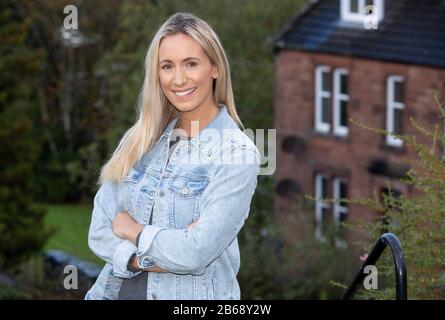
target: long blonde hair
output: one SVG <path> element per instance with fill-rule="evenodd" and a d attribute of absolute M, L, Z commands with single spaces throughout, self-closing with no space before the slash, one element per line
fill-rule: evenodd
<path fill-rule="evenodd" d="M 179 111 L 168 101 L 161 89 L 158 76 L 158 60 L 159 46 L 162 39 L 167 36 L 182 33 L 189 36 L 199 43 L 209 58 L 212 64 L 216 66 L 218 71 L 218 78 L 214 80 L 213 91 L 215 102 L 225 104 L 230 115 L 240 128 L 244 128 L 242 123 L 237 114 L 233 96 L 229 63 L 220 41 L 218 37 L 210 25 L 201 19 L 190 13 L 176 13 L 168 18 L 156 33 L 148 49 L 145 59 L 145 76 L 142 88 L 139 95 L 137 108 L 139 116 L 135 124 L 127 130 L 111 157 L 100 169 L 99 185 L 106 181 L 121 181 L 127 174 L 129 170 L 154 144 L 163 132 L 170 121 L 179 115 Z"/>

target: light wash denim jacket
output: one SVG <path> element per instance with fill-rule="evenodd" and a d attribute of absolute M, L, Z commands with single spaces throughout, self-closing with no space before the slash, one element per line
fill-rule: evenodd
<path fill-rule="evenodd" d="M 140 273 L 127 270 L 128 259 L 135 253 L 141 267 L 158 266 L 168 271 L 167 273 L 148 272 L 147 299 L 240 299 L 240 288 L 236 277 L 240 266 L 240 256 L 237 235 L 249 214 L 251 200 L 257 185 L 257 178 L 260 168 L 260 153 L 252 141 L 236 124 L 229 114 L 225 105 L 220 103 L 218 115 L 196 136 L 189 141 L 181 140 L 168 161 L 168 146 L 178 116 L 170 122 L 157 142 L 135 165 L 121 183 L 104 182 L 94 197 L 94 205 L 88 239 L 89 248 L 106 263 L 95 283 L 87 293 L 84 299 L 116 299 L 123 279 L 135 276 Z M 128 240 L 122 240 L 113 234 L 111 223 L 118 211 L 128 211 L 138 223 L 145 225 L 137 247 Z M 191 230 L 186 227 L 198 219 L 198 223 Z M 153 214 L 151 226 L 147 224 Z"/>

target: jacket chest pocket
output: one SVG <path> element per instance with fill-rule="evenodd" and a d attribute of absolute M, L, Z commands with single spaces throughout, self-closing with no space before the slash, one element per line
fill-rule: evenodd
<path fill-rule="evenodd" d="M 171 217 L 171 224 L 177 229 L 186 229 L 188 225 L 195 221 L 199 218 L 199 201 L 201 196 L 208 184 L 208 178 L 194 178 L 182 176 L 178 176 L 173 178 L 172 182 L 170 183 L 169 188 L 172 192 L 173 196 L 173 211 Z"/>

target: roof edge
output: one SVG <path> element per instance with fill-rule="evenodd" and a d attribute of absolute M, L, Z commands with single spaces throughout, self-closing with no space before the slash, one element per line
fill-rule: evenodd
<path fill-rule="evenodd" d="M 273 46 L 274 53 L 277 49 L 278 50 L 284 46 L 284 43 L 280 40 L 285 34 L 291 30 L 293 26 L 301 20 L 320 3 L 321 0 L 310 0 L 310 2 L 305 5 L 299 12 L 296 16 L 289 20 L 282 29 L 275 34 L 268 37 L 266 40 L 268 44 Z"/>
<path fill-rule="evenodd" d="M 394 63 L 407 66 L 416 66 L 421 67 L 432 68 L 441 70 L 445 70 L 445 65 L 434 63 L 422 63 L 410 61 L 397 60 L 396 58 L 392 59 L 388 59 L 369 56 L 357 54 L 346 53 L 342 53 L 326 50 L 327 51 L 315 50 L 307 49 L 296 46 L 283 45 L 280 49 L 295 51 L 306 53 L 314 53 L 335 56 L 346 57 L 360 59 L 365 60 L 376 61 L 384 63 Z"/>

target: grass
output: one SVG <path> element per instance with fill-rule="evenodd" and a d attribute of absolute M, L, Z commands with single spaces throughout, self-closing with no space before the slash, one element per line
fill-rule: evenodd
<path fill-rule="evenodd" d="M 45 222 L 47 225 L 56 229 L 55 233 L 48 241 L 45 247 L 45 250 L 50 250 L 55 249 L 62 250 L 83 260 L 95 263 L 99 265 L 104 265 L 103 261 L 94 255 L 88 247 L 88 232 L 91 219 L 92 207 L 88 205 L 58 204 L 44 204 L 48 211 L 45 218 Z"/>

